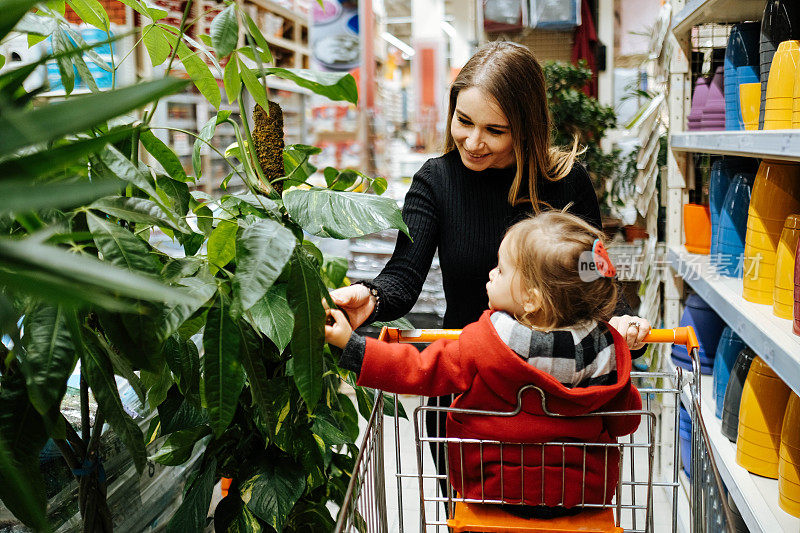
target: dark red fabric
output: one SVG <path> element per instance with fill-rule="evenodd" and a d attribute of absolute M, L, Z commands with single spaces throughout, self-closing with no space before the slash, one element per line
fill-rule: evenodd
<path fill-rule="evenodd" d="M 593 74 L 591 81 L 582 89 L 588 96 L 597 97 L 598 93 L 597 62 L 596 53 L 599 40 L 597 35 L 592 12 L 587 0 L 582 0 L 581 5 L 581 25 L 576 28 L 571 60 L 576 65 L 580 59 L 585 59 Z"/>
<path fill-rule="evenodd" d="M 511 350 L 497 335 L 487 309 L 478 321 L 465 327 L 459 339 L 437 341 L 421 352 L 411 345 L 391 344 L 368 338 L 358 384 L 392 392 L 436 396 L 460 392 L 452 407 L 508 412 L 516 406 L 517 390 L 531 383 L 544 391 L 548 411 L 567 416 L 557 417 L 544 415 L 540 395 L 533 390 L 525 394 L 521 413 L 513 417 L 448 414 L 447 438 L 490 439 L 518 443 L 574 442 L 616 444 L 616 437 L 634 432 L 640 423 L 639 415 L 578 417 L 596 411 L 641 410 L 641 397 L 630 381 L 631 357 L 625 341 L 610 327 L 615 343 L 618 380 L 615 385 L 568 389 L 550 375 L 531 366 Z M 618 478 L 618 453 L 615 447 L 586 447 L 585 466 L 586 478 L 583 484 L 584 460 L 583 446 L 544 447 L 535 444 L 502 446 L 502 470 L 500 466 L 500 446 L 449 445 L 450 480 L 455 489 L 469 498 L 501 499 L 517 503 L 522 495 L 526 504 L 571 507 L 585 503 L 611 503 Z M 484 467 L 481 473 L 481 456 Z"/>

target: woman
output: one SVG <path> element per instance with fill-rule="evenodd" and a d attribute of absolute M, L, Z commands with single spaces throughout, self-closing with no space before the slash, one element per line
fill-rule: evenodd
<path fill-rule="evenodd" d="M 330 295 L 337 306 L 345 310 L 354 329 L 365 322 L 394 320 L 409 312 L 417 300 L 437 248 L 447 306 L 442 327 L 457 329 L 477 320 L 488 306 L 485 288 L 491 269 L 497 264 L 498 248 L 507 229 L 525 216 L 549 208 L 567 210 L 601 229 L 598 200 L 586 170 L 576 162 L 577 144 L 568 153 L 550 145 L 550 123 L 543 70 L 528 48 L 511 42 L 492 42 L 482 47 L 465 65 L 450 87 L 445 155 L 427 161 L 414 177 L 403 206 L 403 217 L 412 239 L 400 232 L 394 253 L 383 271 L 373 280 L 334 290 Z M 651 324 L 645 319 L 631 316 L 631 309 L 621 297 L 610 324 L 618 330 L 633 351 L 642 348 Z M 427 417 L 428 435 L 444 436 L 445 415 Z M 446 463 L 443 448 L 432 445 L 435 462 L 441 475 Z M 449 406 L 450 396 L 431 400 Z M 448 482 L 441 480 L 443 494 Z"/>
<path fill-rule="evenodd" d="M 551 124 L 547 104 L 543 71 L 530 50 L 515 43 L 499 41 L 486 44 L 467 62 L 451 86 L 444 156 L 427 161 L 415 176 L 404 201 L 403 216 L 413 241 L 400 232 L 393 256 L 380 274 L 370 282 L 361 282 L 332 291 L 333 302 L 346 311 L 354 329 L 366 322 L 391 320 L 404 316 L 415 304 L 438 247 L 447 307 L 442 327 L 458 329 L 478 319 L 487 306 L 485 287 L 489 272 L 496 265 L 498 248 L 506 229 L 531 212 L 538 212 L 545 208 L 564 209 L 601 228 L 601 220 L 597 198 L 586 170 L 576 162 L 577 144 L 568 153 L 550 145 Z M 641 348 L 651 326 L 646 319 L 630 316 L 630 306 L 620 297 L 611 325 L 617 329 L 634 351 Z"/>

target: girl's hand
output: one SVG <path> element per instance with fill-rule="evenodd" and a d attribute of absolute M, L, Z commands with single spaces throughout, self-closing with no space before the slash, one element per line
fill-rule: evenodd
<path fill-rule="evenodd" d="M 333 319 L 333 323 L 325 326 L 325 341 L 343 350 L 350 339 L 353 330 L 344 313 L 337 309 L 328 309 L 325 315 Z M 331 322 L 329 318 L 328 323 Z"/>
<path fill-rule="evenodd" d="M 375 307 L 375 302 L 369 290 L 366 286 L 359 284 L 355 284 L 349 286 L 336 289 L 330 292 L 330 296 L 336 305 L 344 310 L 349 318 L 352 329 L 358 328 L 372 313 Z"/>
<path fill-rule="evenodd" d="M 609 320 L 609 324 L 616 329 L 627 342 L 629 349 L 634 350 L 641 348 L 645 345 L 644 338 L 650 333 L 651 325 L 648 320 L 637 316 L 624 315 L 613 317 Z"/>

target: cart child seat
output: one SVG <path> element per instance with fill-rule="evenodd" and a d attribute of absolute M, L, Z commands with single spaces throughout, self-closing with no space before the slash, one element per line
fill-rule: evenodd
<path fill-rule="evenodd" d="M 426 502 L 446 503 L 448 509 L 446 524 L 451 531 L 520 532 L 540 531 L 545 532 L 621 532 L 620 522 L 623 509 L 643 512 L 644 524 L 652 524 L 652 496 L 656 414 L 646 409 L 598 412 L 576 415 L 587 423 L 596 422 L 600 418 L 641 416 L 644 423 L 643 438 L 622 443 L 610 438 L 604 442 L 577 442 L 573 441 L 526 443 L 493 440 L 428 436 L 421 433 L 425 411 L 435 411 L 473 416 L 516 417 L 523 408 L 523 395 L 539 395 L 543 414 L 556 418 L 565 416 L 548 410 L 546 395 L 538 386 L 530 385 L 519 389 L 516 409 L 508 412 L 485 411 L 420 405 L 414 413 L 423 530 L 426 530 Z M 448 457 L 446 478 L 450 481 L 446 497 L 426 494 L 425 479 L 442 477 L 423 473 L 423 442 L 443 443 Z M 582 507 L 578 514 L 545 519 L 525 518 L 505 509 L 522 504 L 531 506 L 528 496 L 535 485 L 534 494 L 541 494 L 541 504 L 551 507 Z M 380 336 L 383 341 L 419 343 L 431 342 L 443 338 L 457 338 L 461 330 L 400 330 L 385 327 Z M 481 484 L 480 495 L 473 489 L 466 496 L 453 490 L 453 486 L 464 488 L 464 456 L 474 456 L 480 457 L 479 473 Z M 690 328 L 677 328 L 673 330 L 653 330 L 647 341 L 686 344 L 690 351 L 697 340 Z M 603 498 L 589 497 L 581 490 L 581 499 L 565 501 L 564 496 L 568 486 L 574 495 L 575 484 L 586 485 L 587 470 L 591 475 L 603 477 Z M 639 480 L 628 481 L 623 495 L 622 457 L 629 455 L 632 469 L 634 459 L 644 463 L 646 472 L 636 468 Z M 486 467 L 499 471 L 500 483 L 493 486 L 488 495 L 484 492 L 483 473 Z M 526 478 L 525 463 L 543 465 L 539 479 Z M 598 450 L 605 463 L 598 472 Z M 610 493 L 606 493 L 607 482 L 610 482 Z M 553 483 L 554 475 L 562 479 Z"/>

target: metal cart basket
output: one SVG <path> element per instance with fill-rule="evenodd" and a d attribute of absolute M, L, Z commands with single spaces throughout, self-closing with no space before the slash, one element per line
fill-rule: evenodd
<path fill-rule="evenodd" d="M 594 519 L 601 515 L 619 530 L 638 531 L 658 531 L 677 531 L 679 476 L 678 404 L 681 391 L 690 380 L 679 368 L 672 372 L 631 372 L 631 378 L 642 396 L 642 410 L 596 413 L 585 416 L 642 416 L 638 431 L 613 443 L 554 442 L 531 444 L 510 443 L 488 440 L 446 438 L 441 430 L 427 436 L 423 426 L 426 413 L 467 411 L 426 404 L 426 398 L 418 397 L 412 421 L 399 417 L 399 402 L 409 399 L 395 396 L 394 432 L 397 505 L 387 502 L 383 475 L 383 405 L 376 401 L 335 531 L 383 532 L 388 531 L 469 531 L 463 520 L 465 510 L 500 507 L 484 504 L 521 503 L 519 498 L 465 498 L 454 492 L 449 483 L 444 494 L 441 481 L 451 473 L 436 471 L 429 448 L 431 443 L 441 444 L 448 453 L 460 453 L 464 446 L 477 447 L 482 452 L 493 447 L 500 449 L 500 457 L 538 457 L 582 453 L 585 466 L 586 454 L 600 449 L 607 459 L 604 476 L 609 476 L 613 467 L 618 478 L 613 499 L 605 498 L 600 502 L 581 501 L 587 510 L 564 521 L 571 523 Z M 693 424 L 693 456 L 690 504 L 694 510 L 692 531 L 722 531 L 727 529 L 729 514 L 713 460 L 704 444 L 702 423 Z M 402 330 L 384 328 L 379 338 L 389 342 L 428 343 L 443 338 L 457 338 L 461 330 Z M 652 331 L 646 342 L 676 343 L 685 344 L 696 362 L 696 338 L 690 327 Z M 665 498 L 671 505 L 670 516 L 653 517 L 654 496 Z M 551 416 L 561 416 L 548 411 L 544 392 L 530 385 L 519 391 L 518 404 L 524 394 L 540 394 L 543 411 Z M 410 425 L 414 426 L 416 461 L 409 460 L 406 446 L 410 446 Z M 469 411 L 470 416 L 513 416 L 521 409 L 519 404 L 517 410 L 504 413 Z M 689 398 L 699 398 L 699 385 L 695 379 Z M 412 484 L 418 487 L 418 498 L 407 497 Z M 543 483 L 543 479 L 523 479 L 522 484 Z M 699 402 L 692 410 L 692 419 L 699 410 Z M 495 531 L 526 530 L 506 528 Z"/>

